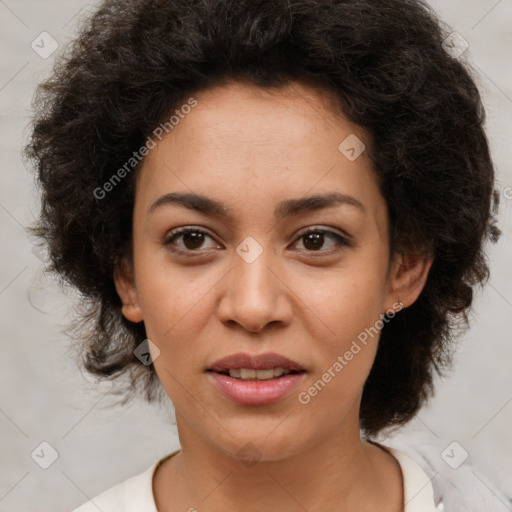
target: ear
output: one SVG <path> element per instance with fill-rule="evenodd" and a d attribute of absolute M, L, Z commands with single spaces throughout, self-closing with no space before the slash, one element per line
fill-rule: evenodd
<path fill-rule="evenodd" d="M 114 279 L 117 292 L 122 302 L 122 313 L 128 320 L 134 323 L 137 323 L 143 320 L 142 310 L 141 310 L 135 283 L 133 267 L 126 259 L 122 259 L 116 266 L 114 273 Z"/>
<path fill-rule="evenodd" d="M 397 302 L 402 302 L 405 308 L 412 305 L 416 300 L 420 294 L 427 280 L 429 271 L 433 262 L 433 258 L 426 255 L 416 254 L 395 254 L 392 264 L 389 279 L 388 297 L 386 303 L 386 310 L 391 309 L 393 304 Z"/>

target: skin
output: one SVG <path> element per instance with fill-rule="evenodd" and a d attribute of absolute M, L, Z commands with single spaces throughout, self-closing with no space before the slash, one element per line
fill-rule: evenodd
<path fill-rule="evenodd" d="M 360 439 L 359 412 L 362 389 L 376 355 L 377 335 L 305 406 L 296 397 L 318 380 L 357 337 L 400 301 L 407 307 L 415 301 L 424 285 L 432 262 L 428 257 L 396 254 L 389 258 L 388 214 L 367 154 L 371 149 L 371 136 L 336 112 L 326 93 L 310 85 L 295 83 L 271 91 L 236 81 L 197 93 L 197 105 L 147 156 L 137 176 L 133 224 L 133 261 L 124 261 L 116 273 L 116 286 L 123 303 L 123 314 L 132 322 L 144 321 L 148 337 L 161 352 L 154 362 L 157 375 L 175 407 L 181 452 L 161 464 L 153 480 L 154 499 L 160 512 L 191 510 L 226 511 L 364 511 L 399 512 L 404 505 L 401 470 L 393 455 Z M 241 406 L 226 399 L 212 385 L 205 370 L 222 357 L 238 352 L 262 353 L 277 352 L 300 363 L 307 371 L 298 391 L 274 405 Z M 364 205 L 364 210 L 345 203 L 276 220 L 273 210 L 281 200 L 336 191 L 354 197 Z M 225 204 L 231 215 L 226 218 L 167 203 L 151 210 L 152 203 L 169 192 L 202 194 Z M 349 134 L 355 134 L 367 148 L 355 161 L 348 160 L 337 148 Z M 250 264 L 238 255 L 235 249 L 250 235 L 264 251 Z M 350 235 L 350 246 L 327 234 L 316 246 L 302 233 L 307 227 L 327 229 L 336 235 Z M 166 245 L 172 229 L 186 226 L 207 232 L 199 242 L 181 235 Z M 259 461 L 249 468 L 236 453 L 249 442 L 258 449 Z M 170 246 L 194 256 L 188 257 L 171 251 Z"/>

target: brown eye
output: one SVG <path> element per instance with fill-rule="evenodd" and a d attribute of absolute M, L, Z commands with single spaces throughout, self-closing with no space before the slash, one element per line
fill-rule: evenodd
<path fill-rule="evenodd" d="M 180 228 L 171 232 L 164 241 L 164 245 L 174 252 L 180 253 L 187 256 L 193 256 L 200 255 L 203 249 L 214 248 L 223 248 L 215 243 L 209 247 L 205 247 L 204 243 L 209 239 L 215 242 L 211 235 L 204 231 L 196 228 L 188 228 Z M 303 241 L 303 249 L 298 248 L 307 252 L 326 253 L 334 252 L 326 250 L 337 246 L 350 246 L 350 242 L 344 237 L 332 231 L 318 228 L 310 228 L 299 236 L 297 240 Z M 331 240 L 330 244 L 327 243 Z"/>
<path fill-rule="evenodd" d="M 347 239 L 336 233 L 328 230 L 316 228 L 312 228 L 301 234 L 298 239 L 303 241 L 304 250 L 314 252 L 328 252 L 321 249 L 329 238 L 330 239 L 338 243 L 331 244 L 328 248 L 337 245 L 349 246 L 350 245 Z"/>
<path fill-rule="evenodd" d="M 190 231 L 182 234 L 183 243 L 186 247 L 186 248 L 191 250 L 200 248 L 200 247 L 204 242 L 204 237 L 205 239 L 204 233 L 199 232 L 195 231 Z"/>
<path fill-rule="evenodd" d="M 164 245 L 176 251 L 185 253 L 187 252 L 199 252 L 200 249 L 204 248 L 203 245 L 208 238 L 213 239 L 209 234 L 196 228 L 182 228 L 171 232 L 164 242 Z M 215 243 L 214 246 L 219 247 Z"/>

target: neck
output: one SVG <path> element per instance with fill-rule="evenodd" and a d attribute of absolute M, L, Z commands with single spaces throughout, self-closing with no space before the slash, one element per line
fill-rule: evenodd
<path fill-rule="evenodd" d="M 322 512 L 333 511 L 373 510 L 388 511 L 401 510 L 403 493 L 399 465 L 395 459 L 381 449 L 361 440 L 358 421 L 340 425 L 335 437 L 325 437 L 320 443 L 300 449 L 288 454 L 271 457 L 253 449 L 256 460 L 251 463 L 223 451 L 197 434 L 186 421 L 176 415 L 182 448 L 180 453 L 171 458 L 172 467 L 160 475 L 158 489 L 155 481 L 155 492 L 158 510 L 162 512 L 173 512 L 177 510 L 201 510 L 206 506 L 209 511 L 221 511 L 244 510 L 248 512 L 266 510 Z"/>

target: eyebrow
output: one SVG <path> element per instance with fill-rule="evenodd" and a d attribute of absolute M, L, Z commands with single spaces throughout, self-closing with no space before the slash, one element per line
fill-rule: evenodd
<path fill-rule="evenodd" d="M 284 218 L 308 211 L 313 211 L 327 208 L 339 205 L 346 205 L 355 207 L 365 214 L 366 209 L 362 202 L 352 196 L 336 192 L 306 196 L 296 199 L 290 199 L 282 201 L 276 206 L 274 213 L 275 218 L 280 220 Z M 197 211 L 204 214 L 227 218 L 231 216 L 231 210 L 222 203 L 216 200 L 202 195 L 191 193 L 181 193 L 171 192 L 160 197 L 149 207 L 149 214 L 162 207 L 170 205 L 176 205 Z"/>

